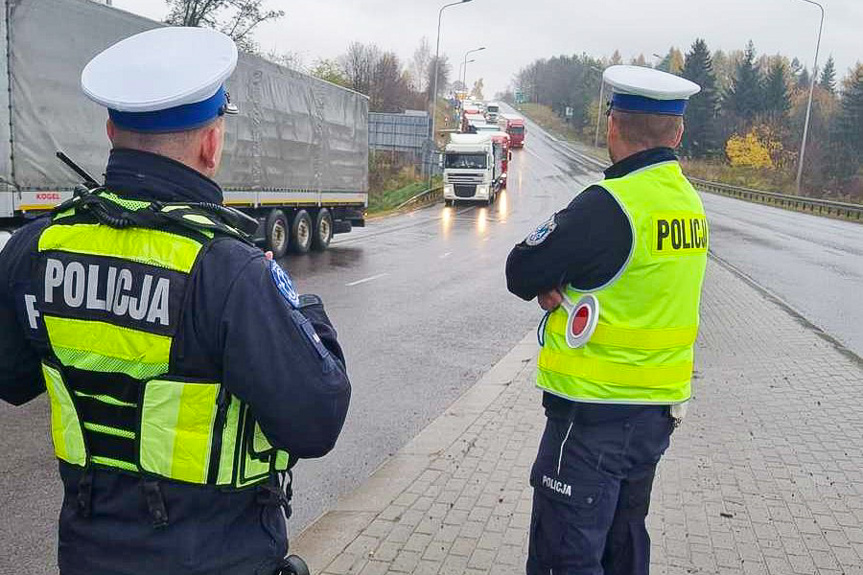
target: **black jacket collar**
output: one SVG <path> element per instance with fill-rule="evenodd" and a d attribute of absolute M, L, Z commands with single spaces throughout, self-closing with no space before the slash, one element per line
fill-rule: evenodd
<path fill-rule="evenodd" d="M 106 171 L 105 187 L 113 192 L 135 199 L 168 202 L 199 202 L 222 203 L 223 197 L 222 191 L 218 184 L 195 170 L 181 163 L 166 157 L 146 152 L 128 149 L 115 149 L 111 151 Z"/>
<path fill-rule="evenodd" d="M 623 177 L 637 170 L 659 163 L 671 161 L 677 161 L 677 157 L 672 149 L 667 147 L 658 147 L 636 153 L 616 163 L 604 171 L 606 179 L 619 178 Z"/>

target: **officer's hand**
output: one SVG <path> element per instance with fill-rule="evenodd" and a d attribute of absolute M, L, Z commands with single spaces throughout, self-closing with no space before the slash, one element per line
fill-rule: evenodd
<path fill-rule="evenodd" d="M 560 306 L 563 301 L 563 296 L 557 288 L 552 290 L 538 295 L 537 299 L 541 308 L 546 311 L 551 311 Z"/>
<path fill-rule="evenodd" d="M 267 251 L 266 250 L 265 255 L 266 260 L 273 260 L 273 252 L 271 251 Z"/>

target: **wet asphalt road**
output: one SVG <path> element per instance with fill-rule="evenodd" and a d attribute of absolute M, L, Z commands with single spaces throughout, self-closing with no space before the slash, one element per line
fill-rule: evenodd
<path fill-rule="evenodd" d="M 863 290 L 863 225 L 784 210 L 711 194 L 703 194 L 703 200 L 710 219 L 711 251 L 781 298 L 804 317 L 841 342 L 859 356 L 863 356 L 863 306 L 860 301 Z"/>
<path fill-rule="evenodd" d="M 598 165 L 551 139 L 529 123 L 526 149 L 515 151 L 508 189 L 491 208 L 466 205 L 449 208 L 438 205 L 408 214 L 370 222 L 368 227 L 337 238 L 327 252 L 282 260 L 302 291 L 320 294 L 338 328 L 354 388 L 350 415 L 336 450 L 322 460 L 301 462 L 296 469 L 295 510 L 289 526 L 293 534 L 334 504 L 339 495 L 356 487 L 380 464 L 448 406 L 529 331 L 542 317 L 537 305 L 520 301 L 506 292 L 503 271 L 507 251 L 539 223 L 568 202 L 574 193 L 599 177 Z M 712 222 L 712 249 L 807 314 L 808 318 L 861 353 L 861 310 L 850 292 L 862 276 L 863 226 L 815 218 L 709 195 L 704 199 Z M 55 573 L 56 523 L 61 491 L 49 445 L 47 403 L 44 397 L 21 409 L 0 404 L 0 573 Z"/>

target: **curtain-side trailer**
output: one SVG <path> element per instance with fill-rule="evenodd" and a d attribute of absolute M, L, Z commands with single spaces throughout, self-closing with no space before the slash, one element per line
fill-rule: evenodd
<path fill-rule="evenodd" d="M 240 115 L 228 118 L 224 157 L 217 180 L 225 191 L 225 203 L 255 217 L 260 223 L 256 238 L 279 256 L 290 247 L 297 252 L 326 248 L 333 234 L 350 231 L 353 226 L 363 226 L 368 194 L 368 97 L 248 54 L 241 54 L 237 69 L 226 84 L 232 100 L 239 106 Z M 80 90 L 80 72 L 93 56 L 116 41 L 163 24 L 87 0 L 3 0 L 0 16 L 0 230 L 12 230 L 71 196 L 78 179 L 54 157 L 57 151 L 64 151 L 91 174 L 102 174 L 110 147 L 105 132 L 106 110 L 88 100 Z M 0 248 L 7 235 L 0 232 Z"/>

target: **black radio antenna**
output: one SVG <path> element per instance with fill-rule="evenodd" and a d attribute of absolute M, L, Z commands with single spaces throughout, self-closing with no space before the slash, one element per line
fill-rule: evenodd
<path fill-rule="evenodd" d="M 58 151 L 56 154 L 57 158 L 59 159 L 77 175 L 82 178 L 86 186 L 90 189 L 101 187 L 94 177 L 76 163 L 62 151 Z"/>

